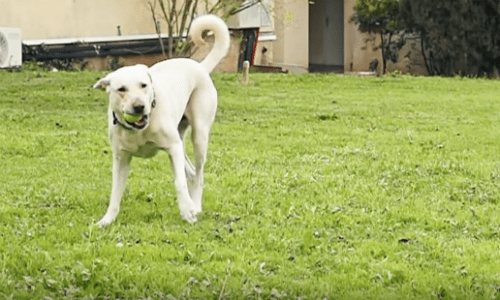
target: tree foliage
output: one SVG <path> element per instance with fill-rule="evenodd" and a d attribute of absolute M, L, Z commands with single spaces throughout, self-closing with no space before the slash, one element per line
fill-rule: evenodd
<path fill-rule="evenodd" d="M 378 34 L 381 40 L 380 44 L 375 47 L 375 50 L 381 49 L 383 61 L 383 73 L 385 73 L 387 60 L 397 61 L 398 51 L 404 45 L 405 37 L 404 31 L 400 23 L 399 17 L 400 13 L 400 5 L 398 0 L 357 0 L 354 7 L 355 13 L 351 19 L 358 27 L 361 32 Z"/>
<path fill-rule="evenodd" d="M 420 38 L 423 57 L 429 74 L 450 76 L 455 74 L 470 75 L 497 75 L 500 68 L 500 0 L 357 0 L 352 21 L 357 24 L 360 31 L 379 34 L 381 38 L 381 43 L 378 47 L 382 50 L 385 72 L 385 63 L 387 59 L 395 60 L 407 34 L 414 34 Z"/>
<path fill-rule="evenodd" d="M 420 36 L 425 53 L 428 58 L 427 66 L 430 74 L 447 75 L 459 74 L 466 75 L 494 75 L 500 68 L 500 0 L 403 0 L 401 7 L 401 19 L 405 21 L 405 29 L 416 33 Z"/>

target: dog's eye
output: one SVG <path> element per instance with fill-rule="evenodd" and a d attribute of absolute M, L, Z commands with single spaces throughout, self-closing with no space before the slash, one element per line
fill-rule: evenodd
<path fill-rule="evenodd" d="M 142 88 L 146 88 L 147 86 L 147 84 L 146 83 L 142 83 L 141 86 Z"/>
<path fill-rule="evenodd" d="M 117 90 L 120 92 L 125 92 L 128 90 L 124 87 L 122 87 Z"/>

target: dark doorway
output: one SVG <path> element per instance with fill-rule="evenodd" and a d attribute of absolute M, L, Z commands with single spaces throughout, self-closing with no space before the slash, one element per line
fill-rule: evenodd
<path fill-rule="evenodd" d="M 315 0 L 310 2 L 309 9 L 309 72 L 344 72 L 344 0 Z"/>
<path fill-rule="evenodd" d="M 243 30 L 243 42 L 242 40 L 238 64 L 238 70 L 242 71 L 244 61 L 249 60 L 250 66 L 254 66 L 254 58 L 257 41 L 259 33 L 259 28 L 248 28 Z"/>

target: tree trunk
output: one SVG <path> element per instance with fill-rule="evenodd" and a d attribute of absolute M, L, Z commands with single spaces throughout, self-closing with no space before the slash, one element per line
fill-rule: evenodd
<path fill-rule="evenodd" d="M 386 71 L 386 59 L 385 54 L 384 37 L 384 33 L 382 32 L 380 32 L 381 42 L 382 61 L 382 75 L 385 75 Z"/>
<path fill-rule="evenodd" d="M 422 35 L 420 35 L 421 46 L 421 50 L 424 61 L 427 71 L 429 75 L 434 75 L 431 72 L 428 62 L 426 53 L 425 52 L 425 48 L 424 39 Z"/>

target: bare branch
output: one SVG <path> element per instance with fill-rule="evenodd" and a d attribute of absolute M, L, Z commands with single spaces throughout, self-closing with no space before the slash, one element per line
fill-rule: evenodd
<path fill-rule="evenodd" d="M 208 5 L 207 8 L 209 14 L 213 14 L 213 13 L 217 12 L 218 8 L 218 7 L 222 2 L 222 0 L 218 0 L 214 6 L 209 10 L 208 9 Z"/>
<path fill-rule="evenodd" d="M 156 0 L 154 0 L 154 6 L 150 1 L 149 3 L 153 19 L 156 33 L 158 34 L 158 37 L 160 45 L 162 52 L 162 54 L 165 58 L 165 51 L 162 39 L 161 38 L 161 31 L 159 25 L 158 27 L 158 22 L 156 18 L 155 10 L 156 6 Z"/>
<path fill-rule="evenodd" d="M 151 10 L 152 16 L 156 26 L 157 21 L 156 10 L 156 1 L 158 1 L 163 17 L 167 23 L 168 39 L 168 52 L 167 57 L 171 58 L 175 56 L 188 56 L 193 54 L 197 49 L 189 38 L 184 38 L 185 32 L 189 37 L 192 22 L 197 13 L 198 8 L 205 8 L 205 13 L 222 15 L 222 18 L 227 18 L 228 15 L 244 1 L 242 0 L 219 0 L 215 1 L 205 0 L 181 0 L 180 2 L 177 0 L 148 0 Z M 158 27 L 157 32 L 161 42 L 161 33 Z M 175 33 L 179 36 L 174 37 Z"/>
<path fill-rule="evenodd" d="M 188 25 L 186 29 L 186 35 L 189 36 L 192 23 L 196 15 L 198 4 L 198 0 L 194 0 L 194 4 L 192 8 L 191 15 L 191 17 Z"/>
<path fill-rule="evenodd" d="M 177 0 L 169 0 L 169 2 L 172 1 L 172 5 L 169 10 L 170 12 L 170 20 L 172 20 L 172 26 L 175 26 L 176 21 L 177 23 L 176 16 L 177 18 L 177 13 L 176 6 Z"/>
<path fill-rule="evenodd" d="M 179 35 L 182 35 L 186 26 L 187 18 L 188 18 L 191 7 L 193 0 L 185 0 L 184 4 L 185 4 L 181 12 L 182 15 L 181 18 L 180 26 Z"/>
<path fill-rule="evenodd" d="M 158 0 L 160 5 L 161 9 L 162 12 L 166 22 L 169 26 L 170 24 L 171 23 L 169 18 L 167 14 L 167 10 L 165 9 L 165 5 L 163 0 Z"/>
<path fill-rule="evenodd" d="M 205 0 L 205 12 L 208 12 L 209 10 L 209 1 L 207 0 Z"/>
<path fill-rule="evenodd" d="M 181 16 L 185 13 L 184 12 L 186 5 L 186 3 L 190 1 L 188 0 L 184 0 L 186 1 L 182 1 L 181 7 L 179 9 L 176 14 L 176 21 L 177 19 L 176 26 L 176 30 L 179 35 L 181 35 L 181 30 L 180 30 L 182 25 L 182 17 L 180 22 L 179 21 L 179 13 Z"/>

